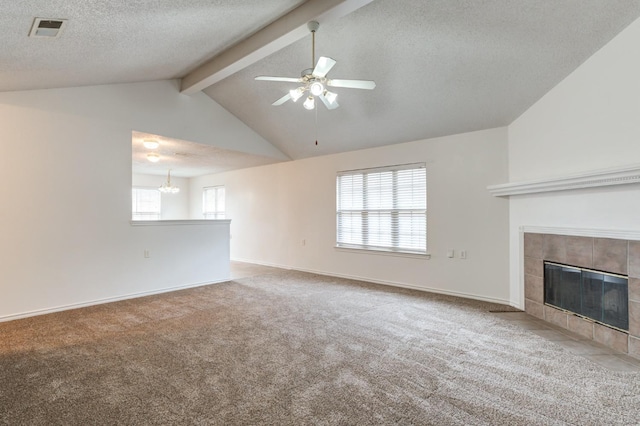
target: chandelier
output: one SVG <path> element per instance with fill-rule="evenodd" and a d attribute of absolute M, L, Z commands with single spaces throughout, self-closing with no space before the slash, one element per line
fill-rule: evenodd
<path fill-rule="evenodd" d="M 168 172 L 167 182 L 163 183 L 159 188 L 159 191 L 163 193 L 174 194 L 180 192 L 180 188 L 176 186 L 172 186 L 171 181 L 170 169 Z"/>

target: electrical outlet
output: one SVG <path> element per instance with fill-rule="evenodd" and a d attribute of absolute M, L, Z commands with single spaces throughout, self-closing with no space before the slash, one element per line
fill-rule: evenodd
<path fill-rule="evenodd" d="M 306 244 L 306 239 L 302 239 L 302 246 L 305 246 Z"/>
<path fill-rule="evenodd" d="M 467 259 L 467 251 L 465 250 L 461 250 L 460 253 L 460 259 Z"/>
<path fill-rule="evenodd" d="M 450 258 L 454 258 L 455 254 L 455 251 L 453 250 L 448 250 L 447 253 L 447 257 Z"/>
<path fill-rule="evenodd" d="M 150 258 L 150 254 L 149 250 L 146 250 L 145 248 L 144 253 L 144 258 Z"/>

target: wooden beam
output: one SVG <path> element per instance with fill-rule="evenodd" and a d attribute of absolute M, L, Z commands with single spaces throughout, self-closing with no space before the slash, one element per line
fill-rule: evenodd
<path fill-rule="evenodd" d="M 309 0 L 298 7 L 265 27 L 251 36 L 228 49 L 191 72 L 182 79 L 181 86 L 181 93 L 192 94 L 198 92 L 297 41 L 308 35 L 307 22 L 315 20 L 321 23 L 342 17 L 373 1 L 374 0 Z"/>

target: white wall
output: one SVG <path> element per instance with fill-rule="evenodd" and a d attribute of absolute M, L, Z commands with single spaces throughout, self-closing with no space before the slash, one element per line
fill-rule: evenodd
<path fill-rule="evenodd" d="M 206 186 L 226 185 L 227 218 L 232 219 L 231 258 L 341 276 L 355 277 L 374 281 L 500 301 L 509 300 L 508 276 L 508 201 L 490 196 L 486 189 L 487 185 L 503 182 L 507 179 L 506 127 L 491 130 L 332 155 L 195 178 L 191 180 L 192 198 Z M 338 250 L 334 248 L 336 228 L 336 171 L 414 162 L 426 162 L 428 179 L 428 250 L 432 255 L 430 260 Z M 468 250 L 467 260 L 446 258 L 447 249 Z"/>
<path fill-rule="evenodd" d="M 186 220 L 190 219 L 190 178 L 182 178 L 171 176 L 171 184 L 180 188 L 180 192 L 176 194 L 161 193 L 161 220 Z M 167 176 L 161 176 L 142 174 L 132 174 L 132 186 L 144 187 L 156 189 L 167 181 Z"/>
<path fill-rule="evenodd" d="M 637 49 L 640 44 L 640 19 L 617 36 L 509 126 L 509 178 L 511 182 L 583 172 L 640 163 L 640 56 Z M 511 197 L 510 204 L 510 275 L 512 302 L 522 306 L 523 300 L 520 236 L 520 226 L 531 226 L 640 231 L 640 185 L 625 185 L 616 187 Z"/>
<path fill-rule="evenodd" d="M 229 277 L 228 225 L 175 225 L 163 227 L 131 227 L 131 131 L 136 130 L 187 140 L 218 145 L 261 155 L 284 156 L 204 94 L 180 95 L 173 80 L 146 83 L 0 93 L 0 182 L 0 236 L 0 320 L 43 311 L 182 286 L 223 280 Z M 150 250 L 150 259 L 143 258 L 144 250 Z"/>

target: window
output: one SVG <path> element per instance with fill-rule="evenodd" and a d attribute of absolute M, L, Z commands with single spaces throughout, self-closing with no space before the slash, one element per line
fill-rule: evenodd
<path fill-rule="evenodd" d="M 426 254 L 426 186 L 427 182 L 425 165 L 422 163 L 352 171 L 339 172 L 337 178 L 337 247 L 396 252 Z"/>
<path fill-rule="evenodd" d="M 214 187 L 207 187 L 203 189 L 203 214 L 205 219 L 225 219 L 225 186 L 216 186 Z"/>
<path fill-rule="evenodd" d="M 161 220 L 161 194 L 158 189 L 134 187 L 132 190 L 132 220 Z"/>

